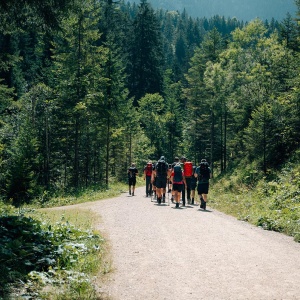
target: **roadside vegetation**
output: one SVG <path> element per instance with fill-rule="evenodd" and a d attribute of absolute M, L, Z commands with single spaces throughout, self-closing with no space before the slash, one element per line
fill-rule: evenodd
<path fill-rule="evenodd" d="M 299 163 L 300 155 L 298 151 L 284 166 L 280 171 L 270 173 L 265 176 L 258 171 L 255 163 L 250 164 L 246 167 L 238 167 L 228 175 L 224 175 L 220 178 L 216 180 L 211 189 L 209 203 L 210 206 L 235 217 L 240 220 L 249 222 L 264 229 L 276 231 L 292 236 L 296 242 L 300 242 L 300 167 Z"/>
<path fill-rule="evenodd" d="M 123 184 L 113 184 L 109 190 L 97 191 L 89 191 L 77 195 L 51 198 L 47 200 L 37 200 L 34 205 L 17 209 L 8 205 L 0 204 L 0 283 L 2 288 L 0 292 L 0 299 L 65 299 L 101 299 L 97 290 L 96 279 L 109 272 L 111 267 L 106 242 L 100 234 L 93 229 L 94 216 L 87 210 L 80 210 L 70 207 L 63 209 L 48 208 L 92 201 L 113 197 L 120 194 L 127 187 Z M 49 207 L 44 209 L 38 209 L 42 207 Z"/>

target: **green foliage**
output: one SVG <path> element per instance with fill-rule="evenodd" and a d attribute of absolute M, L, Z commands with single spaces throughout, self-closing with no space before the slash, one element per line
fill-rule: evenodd
<path fill-rule="evenodd" d="M 52 195 L 46 192 L 42 195 L 31 202 L 27 207 L 35 207 L 44 208 L 65 206 L 77 204 L 87 202 L 93 201 L 97 201 L 103 199 L 115 197 L 119 195 L 122 191 L 127 191 L 127 182 L 121 182 L 114 178 L 110 178 L 110 186 L 108 190 L 104 183 L 102 187 L 95 186 L 97 187 L 84 188 L 80 190 L 76 189 L 73 193 L 70 191 L 66 193 L 59 194 L 58 190 L 57 193 Z"/>
<path fill-rule="evenodd" d="M 139 104 L 139 110 L 141 122 L 143 127 L 144 127 L 145 133 L 148 138 L 150 142 L 149 147 L 153 146 L 156 151 L 153 155 L 158 158 L 163 152 L 165 148 L 164 142 L 165 126 L 165 116 L 166 112 L 163 97 L 158 94 L 147 94 L 142 98 L 140 99 Z"/>
<path fill-rule="evenodd" d="M 147 1 L 142 0 L 138 7 L 138 11 L 133 23 L 132 41 L 131 43 L 132 47 L 130 52 L 131 62 L 131 70 L 129 71 L 130 77 L 129 75 L 130 96 L 134 97 L 136 107 L 138 100 L 148 94 L 162 93 L 162 81 L 163 83 L 162 68 L 163 63 L 162 54 L 162 39 L 158 19 L 157 19 L 153 9 Z"/>
<path fill-rule="evenodd" d="M 0 18 L 6 22 L 1 22 L 0 30 L 11 31 L 14 27 L 21 27 L 30 26 L 37 27 L 42 25 L 51 28 L 58 28 L 60 20 L 63 14 L 66 13 L 70 5 L 69 1 L 65 0 L 53 0 L 50 2 L 46 0 L 25 0 L 22 4 L 17 0 L 10 0 L 12 1 L 1 2 L 0 9 L 1 13 Z"/>
<path fill-rule="evenodd" d="M 246 24 L 237 20 L 220 16 L 197 19 L 190 18 L 186 12 L 154 10 L 148 2 L 143 0 L 139 5 L 132 5 L 123 1 L 74 1 L 71 10 L 65 1 L 58 1 L 57 7 L 49 9 L 49 15 L 43 15 L 49 6 L 42 0 L 39 7 L 36 1 L 27 0 L 22 8 L 16 1 L 5 4 L 1 13 L 4 21 L 0 26 L 0 106 L 1 111 L 0 132 L 0 185 L 4 200 L 12 200 L 17 207 L 38 196 L 44 204 L 52 194 L 61 195 L 80 193 L 81 189 L 108 186 L 112 177 L 123 182 L 126 169 L 131 161 L 136 161 L 140 170 L 147 159 L 155 159 L 164 153 L 170 161 L 175 155 L 184 154 L 196 163 L 204 156 L 208 159 L 215 174 L 222 173 L 236 165 L 254 163 L 256 175 L 261 178 L 261 171 L 268 176 L 299 148 L 299 42 L 297 38 L 299 24 L 289 16 L 280 27 L 276 19 L 269 22 L 256 19 Z M 247 186 L 253 186 L 255 177 L 247 168 L 239 175 Z M 14 22 L 8 23 L 17 11 L 20 28 Z M 61 30 L 45 32 L 45 28 L 56 28 L 55 22 Z M 47 16 L 52 16 L 54 23 L 50 24 Z M 35 16 L 38 6 L 41 10 Z M 64 202 L 74 201 L 72 197 Z"/>
<path fill-rule="evenodd" d="M 88 274 L 93 274 L 98 270 L 100 261 L 96 263 L 97 258 L 102 251 L 101 248 L 103 241 L 100 237 L 89 230 L 83 230 L 76 228 L 62 219 L 61 221 L 54 224 L 51 224 L 44 219 L 41 222 L 36 216 L 35 218 L 16 215 L 1 215 L 0 220 L 0 250 L 1 254 L 0 267 L 0 280 L 1 284 L 4 288 L 0 296 L 3 297 L 12 292 L 16 286 L 24 293 L 24 296 L 43 294 L 41 287 L 46 286 L 61 285 L 61 294 L 73 295 L 74 299 L 82 299 L 81 294 L 87 292 L 96 294 L 92 287 L 91 280 Z M 26 282 L 26 286 L 19 286 L 18 282 Z M 94 299 L 92 297 L 84 299 Z M 53 290 L 51 293 L 55 294 Z"/>
<path fill-rule="evenodd" d="M 294 237 L 295 241 L 300 242 L 299 238 L 300 226 L 299 222 L 300 218 L 300 183 L 299 179 L 300 169 L 298 161 L 293 163 L 300 154 L 296 154 L 291 161 L 286 164 L 280 173 L 276 174 L 269 174 L 268 177 L 262 177 L 253 164 L 245 169 L 241 167 L 237 168 L 233 174 L 225 176 L 216 183 L 211 190 L 211 197 L 210 204 L 220 210 L 233 215 L 241 220 L 250 222 L 267 230 L 271 230 L 281 232 Z"/>

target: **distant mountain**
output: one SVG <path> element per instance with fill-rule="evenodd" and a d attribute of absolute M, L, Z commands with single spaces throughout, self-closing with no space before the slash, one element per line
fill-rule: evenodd
<path fill-rule="evenodd" d="M 249 21 L 258 18 L 265 20 L 270 20 L 273 18 L 279 21 L 285 18 L 289 12 L 293 16 L 295 16 L 296 10 L 296 6 L 293 0 L 147 0 L 155 8 L 161 8 L 167 10 L 177 10 L 182 12 L 185 8 L 189 16 L 196 17 L 205 17 L 209 18 L 215 15 L 218 15 L 226 17 L 235 17 L 241 21 Z M 132 3 L 140 3 L 140 0 L 126 0 Z"/>

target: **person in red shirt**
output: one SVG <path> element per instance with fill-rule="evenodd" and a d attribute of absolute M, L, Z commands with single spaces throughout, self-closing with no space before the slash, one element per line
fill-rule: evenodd
<path fill-rule="evenodd" d="M 153 161 L 148 161 L 148 162 L 144 169 L 144 179 L 146 182 L 146 197 L 151 196 L 152 194 L 152 185 L 151 180 L 153 169 L 154 168 L 152 162 Z"/>

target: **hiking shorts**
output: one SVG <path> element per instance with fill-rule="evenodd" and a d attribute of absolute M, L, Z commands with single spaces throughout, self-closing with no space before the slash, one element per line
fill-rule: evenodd
<path fill-rule="evenodd" d="M 203 194 L 208 194 L 209 189 L 209 185 L 208 181 L 207 183 L 199 183 L 198 181 L 198 185 L 197 192 L 198 190 L 198 195 Z"/>
<path fill-rule="evenodd" d="M 136 178 L 134 177 L 128 179 L 129 186 L 135 186 L 136 184 Z"/>
<path fill-rule="evenodd" d="M 156 179 L 155 186 L 160 189 L 161 188 L 166 188 L 167 182 L 167 177 L 157 177 Z"/>
<path fill-rule="evenodd" d="M 182 192 L 184 185 L 185 184 L 179 183 L 174 183 L 172 189 L 174 190 L 172 191 Z"/>
<path fill-rule="evenodd" d="M 191 183 L 190 188 L 191 190 L 195 190 L 197 186 L 197 181 L 196 180 L 192 180 Z"/>

